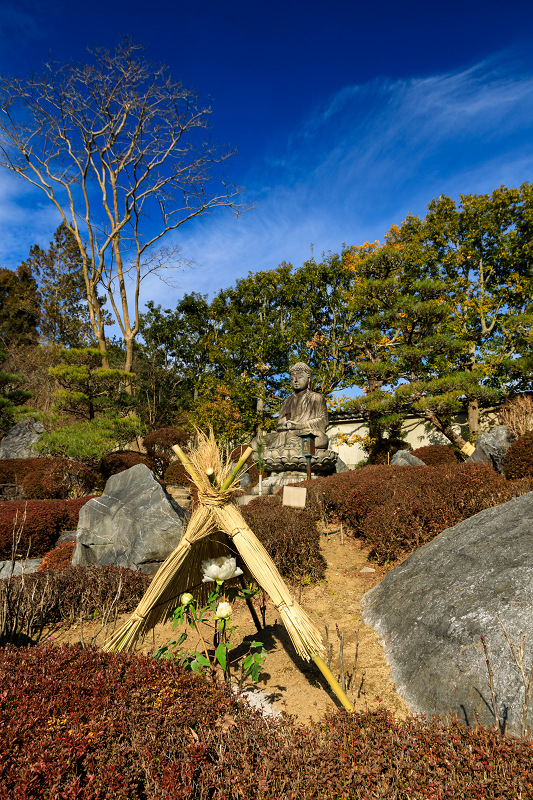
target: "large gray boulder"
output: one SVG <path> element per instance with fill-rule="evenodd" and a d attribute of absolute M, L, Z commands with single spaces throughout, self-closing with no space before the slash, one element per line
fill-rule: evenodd
<path fill-rule="evenodd" d="M 494 427 L 489 431 L 480 435 L 477 439 L 475 449 L 471 456 L 467 460 L 468 462 L 481 463 L 491 463 L 500 474 L 504 472 L 503 466 L 506 453 L 512 443 L 512 439 L 509 431 L 507 427 L 503 425 L 499 425 Z"/>
<path fill-rule="evenodd" d="M 141 571 L 149 575 L 154 575 L 161 564 L 176 547 L 182 536 L 188 517 L 188 513 L 176 503 L 145 464 L 140 464 L 111 477 L 107 482 L 103 495 L 89 501 L 81 508 L 72 565 L 102 565 L 113 564 Z"/>
<path fill-rule="evenodd" d="M 39 438 L 45 429 L 42 423 L 38 420 L 27 419 L 18 423 L 8 431 L 0 444 L 0 460 L 35 457 L 38 454 L 33 450 L 32 446 Z"/>
<path fill-rule="evenodd" d="M 0 580 L 9 578 L 11 575 L 16 576 L 31 574 L 37 571 L 42 561 L 42 558 L 37 558 L 35 559 L 27 559 L 24 561 L 15 561 L 14 563 L 10 560 L 0 561 Z"/>
<path fill-rule="evenodd" d="M 394 455 L 390 462 L 391 466 L 425 466 L 425 462 L 418 458 L 408 451 L 404 450 L 398 450 Z"/>
<path fill-rule="evenodd" d="M 416 551 L 363 597 L 363 620 L 374 628 L 381 638 L 397 689 L 412 711 L 446 718 L 452 715 L 469 724 L 493 725 L 488 673 L 481 638 L 485 638 L 493 673 L 499 720 L 506 722 L 509 733 L 519 735 L 524 693 L 522 681 L 498 618 L 502 621 L 514 645 L 521 634 L 525 635 L 525 671 L 530 673 L 533 657 L 533 492 L 486 510 L 446 530 Z M 527 718 L 533 731 L 533 702 Z"/>

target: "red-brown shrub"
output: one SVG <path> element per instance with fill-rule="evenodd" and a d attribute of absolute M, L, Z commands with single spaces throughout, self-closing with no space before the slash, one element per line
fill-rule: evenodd
<path fill-rule="evenodd" d="M 165 471 L 163 479 L 164 483 L 169 485 L 186 486 L 194 486 L 193 482 L 186 470 L 181 461 L 176 460 L 171 463 L 170 464 Z"/>
<path fill-rule="evenodd" d="M 442 445 L 428 445 L 411 451 L 411 455 L 415 456 L 424 462 L 425 465 L 430 466 L 447 463 L 454 464 L 461 463 L 462 459 L 458 456 L 457 452 L 452 446 Z"/>
<path fill-rule="evenodd" d="M 64 500 L 34 500 L 26 502 L 20 501 L 0 503 L 0 559 L 10 558 L 12 550 L 14 526 L 22 528 L 18 550 L 18 554 L 33 557 L 41 556 L 54 546 L 59 535 L 65 529 L 67 518 L 66 505 Z"/>
<path fill-rule="evenodd" d="M 82 463 L 58 458 L 40 459 L 40 464 L 35 466 L 33 470 L 26 473 L 21 482 L 25 495 L 31 499 L 66 499 L 73 492 L 77 495 L 84 495 L 94 490 L 100 480 L 98 474 Z"/>
<path fill-rule="evenodd" d="M 324 578 L 326 565 L 320 550 L 320 534 L 313 516 L 306 511 L 282 506 L 280 496 L 268 496 L 255 499 L 241 509 L 244 519 L 265 548 L 284 577 L 290 580 L 301 580 L 308 577 L 314 582 Z"/>
<path fill-rule="evenodd" d="M 0 651 L 0 800 L 75 798 L 79 800 L 186 800 L 271 799 L 282 800 L 398 798 L 449 800 L 510 800 L 533 797 L 532 743 L 502 736 L 496 731 L 411 717 L 399 722 L 386 712 L 333 713 L 305 728 L 289 718 L 267 721 L 235 699 L 226 685 L 187 673 L 172 662 L 159 662 L 149 657 L 105 653 L 92 648 L 38 646 L 28 649 L 8 647 Z"/>
<path fill-rule="evenodd" d="M 100 461 L 100 471 L 104 480 L 107 481 L 111 476 L 119 473 L 139 464 L 145 464 L 150 470 L 154 471 L 154 464 L 152 460 L 148 455 L 134 451 L 117 451 L 108 454 Z"/>
<path fill-rule="evenodd" d="M 192 435 L 176 427 L 171 426 L 153 431 L 144 438 L 143 444 L 154 464 L 154 468 L 157 475 L 162 477 L 169 466 L 176 457 L 171 447 L 176 444 L 182 446 L 187 444 Z"/>
<path fill-rule="evenodd" d="M 37 557 L 42 556 L 54 547 L 59 536 L 64 530 L 71 530 L 77 528 L 79 509 L 91 498 L 90 496 L 71 500 L 41 500 L 13 501 L 0 503 L 0 559 L 6 559 L 11 558 L 14 527 L 22 528 L 18 551 L 21 556 Z"/>
<path fill-rule="evenodd" d="M 509 448 L 505 456 L 504 463 L 504 471 L 506 478 L 512 480 L 527 477 L 533 477 L 533 431 L 529 431 L 514 441 Z"/>
<path fill-rule="evenodd" d="M 27 498 L 34 499 L 58 499 L 67 498 L 72 491 L 78 494 L 87 493 L 94 489 L 99 480 L 99 476 L 87 466 L 79 462 L 62 458 L 29 458 L 27 459 L 14 459 L 0 460 L 0 484 L 16 484 L 22 487 Z"/>
<path fill-rule="evenodd" d="M 64 542 L 54 548 L 45 554 L 37 572 L 54 569 L 62 569 L 70 567 L 75 547 L 75 541 L 70 542 Z"/>
<path fill-rule="evenodd" d="M 344 515 L 354 531 L 372 548 L 372 555 L 381 563 L 394 560 L 433 538 L 442 531 L 486 508 L 505 502 L 530 490 L 532 484 L 527 481 L 508 483 L 487 464 L 452 464 L 429 467 L 401 467 L 377 468 L 364 468 L 357 471 L 358 482 L 342 508 Z"/>

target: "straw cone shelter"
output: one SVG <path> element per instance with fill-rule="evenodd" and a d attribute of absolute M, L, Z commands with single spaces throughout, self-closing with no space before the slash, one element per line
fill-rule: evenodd
<path fill-rule="evenodd" d="M 249 447 L 233 471 L 227 454 L 223 458 L 211 432 L 209 436 L 199 434 L 200 445 L 186 456 L 178 446 L 173 447 L 198 489 L 198 504 L 194 510 L 186 531 L 176 548 L 161 566 L 140 603 L 129 619 L 104 645 L 104 651 L 134 650 L 139 638 L 145 636 L 155 625 L 168 619 L 178 604 L 181 593 L 190 592 L 200 601 L 205 598 L 206 588 L 202 581 L 202 561 L 223 555 L 237 556 L 240 565 L 269 596 L 278 611 L 297 652 L 305 660 L 313 659 L 318 663 L 323 647 L 320 633 L 304 611 L 294 599 L 271 558 L 246 523 L 238 508 L 231 500 L 232 494 L 238 486 L 238 478 L 251 452 Z"/>

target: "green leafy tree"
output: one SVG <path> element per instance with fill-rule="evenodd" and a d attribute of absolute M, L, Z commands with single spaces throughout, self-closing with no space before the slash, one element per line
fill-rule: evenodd
<path fill-rule="evenodd" d="M 527 182 L 518 189 L 499 188 L 489 195 L 461 195 L 458 204 L 444 195 L 432 201 L 423 220 L 410 215 L 395 233 L 395 239 L 409 258 L 418 261 L 430 273 L 445 282 L 449 299 L 450 315 L 446 325 L 449 337 L 462 340 L 464 347 L 448 362 L 449 368 L 440 375 L 441 383 L 434 386 L 434 397 L 459 389 L 458 382 L 463 381 L 465 389 L 476 384 L 499 391 L 500 399 L 515 388 L 512 378 L 528 383 L 532 365 L 528 356 L 533 332 L 533 189 Z M 471 434 L 479 430 L 480 398 L 475 391 L 464 391 L 464 397 Z M 430 394 L 425 393 L 425 404 L 430 407 Z M 494 400 L 499 394 L 487 392 L 487 396 Z"/>
<path fill-rule="evenodd" d="M 193 401 L 198 398 L 200 389 L 206 376 L 214 372 L 215 368 L 211 352 L 213 341 L 216 335 L 207 297 L 194 293 L 182 297 L 174 311 L 157 306 L 152 301 L 147 304 L 147 311 L 141 318 L 141 331 L 142 341 L 136 350 L 135 369 L 137 377 L 137 395 L 139 402 L 139 411 L 149 426 L 154 428 L 174 423 L 179 415 L 190 408 Z"/>
<path fill-rule="evenodd" d="M 430 203 L 425 220 L 410 215 L 400 228 L 394 227 L 388 232 L 385 246 L 368 245 L 352 249 L 352 267 L 357 275 L 352 303 L 359 315 L 359 329 L 347 348 L 361 375 L 358 382 L 367 395 L 351 404 L 375 419 L 377 427 L 383 421 L 393 422 L 403 414 L 415 413 L 428 422 L 466 452 L 467 442 L 451 425 L 457 414 L 466 408 L 471 435 L 478 431 L 480 406 L 496 403 L 522 380 L 527 382 L 532 371 L 527 353 L 532 332 L 531 275 L 532 193 L 527 183 L 519 189 L 502 188 L 489 195 L 462 195 L 459 204 L 444 196 Z"/>
<path fill-rule="evenodd" d="M 0 435 L 2 435 L 15 423 L 17 409 L 22 405 L 31 397 L 31 393 L 22 387 L 24 381 L 23 377 L 0 370 Z M 7 356 L 4 352 L 0 351 L 0 365 L 6 361 Z"/>

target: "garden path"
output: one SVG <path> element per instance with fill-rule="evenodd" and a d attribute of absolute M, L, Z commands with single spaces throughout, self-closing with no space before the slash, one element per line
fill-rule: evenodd
<path fill-rule="evenodd" d="M 335 625 L 344 633 L 344 662 L 347 679 L 352 675 L 358 631 L 358 653 L 355 681 L 347 693 L 356 710 L 373 709 L 386 706 L 396 717 L 404 717 L 407 712 L 405 705 L 395 691 L 379 640 L 374 631 L 362 622 L 360 601 L 363 594 L 382 579 L 387 569 L 368 561 L 368 550 L 358 541 L 345 535 L 343 544 L 338 533 L 321 537 L 321 548 L 327 564 L 326 578 L 318 584 L 295 588 L 296 597 L 325 636 L 325 625 L 329 628 L 329 641 L 333 648 L 331 668 L 337 678 L 339 674 L 339 641 Z M 266 628 L 262 634 L 258 635 L 243 602 L 235 611 L 231 621 L 238 626 L 231 643 L 237 646 L 242 639 L 262 639 L 269 653 L 258 687 L 269 699 L 276 709 L 295 715 L 301 722 L 320 718 L 326 710 L 332 709 L 339 704 L 313 662 L 304 662 L 296 655 L 274 607 L 267 601 Z M 150 654 L 155 648 L 177 637 L 177 631 L 168 623 L 158 627 L 139 649 Z M 83 641 L 101 645 L 105 637 L 103 630 L 98 633 L 100 624 L 96 621 L 83 624 Z M 80 623 L 71 628 L 54 631 L 54 643 L 80 641 Z M 126 620 L 130 614 L 119 615 L 118 624 Z M 375 572 L 362 572 L 363 567 L 372 568 Z"/>

